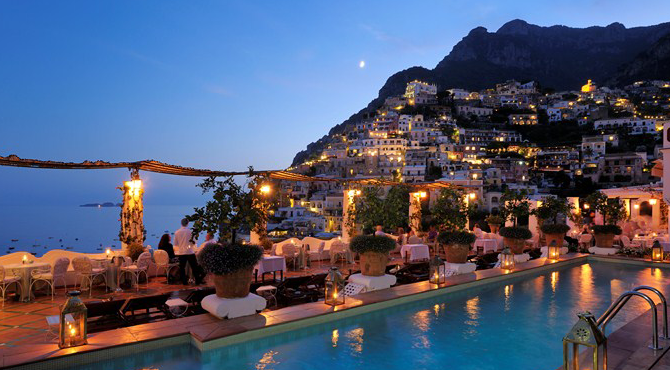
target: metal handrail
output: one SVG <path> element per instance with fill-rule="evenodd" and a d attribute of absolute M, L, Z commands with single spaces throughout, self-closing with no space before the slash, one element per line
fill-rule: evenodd
<path fill-rule="evenodd" d="M 642 298 L 649 303 L 652 314 L 652 344 L 650 348 L 657 350 L 663 349 L 658 344 L 657 312 L 655 303 L 646 294 L 631 290 L 633 291 L 628 291 L 620 295 L 617 299 L 605 312 L 597 321 L 598 326 L 601 326 L 603 334 L 605 334 L 606 325 L 615 317 L 632 296 L 637 296 Z"/>
<path fill-rule="evenodd" d="M 663 323 L 663 332 L 660 337 L 664 339 L 670 339 L 668 332 L 667 306 L 667 301 L 663 294 L 657 289 L 653 287 L 649 286 L 639 286 L 635 288 L 634 287 L 633 291 L 648 290 L 654 293 L 658 296 L 661 301 L 662 305 Z"/>

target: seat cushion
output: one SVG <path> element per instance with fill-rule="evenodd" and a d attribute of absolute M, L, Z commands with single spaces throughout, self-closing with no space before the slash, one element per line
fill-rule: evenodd
<path fill-rule="evenodd" d="M 40 273 L 32 276 L 34 280 L 35 279 L 51 280 L 53 279 L 53 275 L 50 273 Z"/>
<path fill-rule="evenodd" d="M 5 277 L 3 281 L 3 284 L 10 284 L 19 281 L 20 279 L 19 277 L 15 277 L 11 276 L 13 277 Z"/>
<path fill-rule="evenodd" d="M 100 274 L 105 272 L 107 270 L 104 268 L 93 268 L 92 271 L 93 274 Z"/>

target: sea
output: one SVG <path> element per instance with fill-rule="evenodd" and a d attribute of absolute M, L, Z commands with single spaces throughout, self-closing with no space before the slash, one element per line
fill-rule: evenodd
<path fill-rule="evenodd" d="M 39 257 L 51 249 L 64 249 L 87 253 L 100 253 L 107 248 L 120 249 L 122 244 L 117 240 L 120 227 L 120 207 L 90 207 L 51 205 L 2 206 L 0 208 L 0 255 L 18 251 L 27 251 Z M 144 221 L 147 232 L 145 244 L 156 247 L 163 233 L 172 233 L 180 227 L 180 221 L 185 215 L 193 213 L 193 205 L 145 205 Z"/>

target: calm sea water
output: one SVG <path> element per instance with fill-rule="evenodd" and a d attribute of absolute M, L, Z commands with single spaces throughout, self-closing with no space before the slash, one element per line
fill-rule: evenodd
<path fill-rule="evenodd" d="M 489 369 L 546 370 L 558 368 L 562 360 L 562 338 L 577 320 L 576 313 L 589 309 L 598 316 L 623 292 L 642 284 L 654 286 L 668 294 L 670 271 L 666 269 L 642 267 L 603 262 L 592 262 L 580 265 L 565 266 L 557 270 L 514 279 L 373 312 L 326 324 L 307 327 L 286 333 L 200 353 L 187 345 L 167 348 L 74 368 L 78 370 L 134 370 L 145 369 L 178 370 L 184 369 L 197 370 L 246 369 L 283 370 L 358 369 L 370 370 L 447 369 L 485 370 Z M 640 299 L 633 299 L 608 327 L 608 331 L 619 327 L 648 309 Z"/>
<path fill-rule="evenodd" d="M 99 208 L 71 206 L 1 206 L 0 211 L 0 255 L 21 250 L 32 252 L 39 256 L 51 249 L 64 249 L 69 248 L 74 251 L 96 253 L 108 247 L 121 248 L 118 240 L 120 207 Z M 157 246 L 160 236 L 167 230 L 172 233 L 180 227 L 180 220 L 187 214 L 192 213 L 193 206 L 177 206 L 145 205 L 144 219 L 147 232 L 146 244 Z"/>

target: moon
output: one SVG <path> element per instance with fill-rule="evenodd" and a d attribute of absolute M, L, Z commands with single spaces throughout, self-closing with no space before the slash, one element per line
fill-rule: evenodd
<path fill-rule="evenodd" d="M 364 68 L 366 63 L 364 62 L 366 61 L 362 60 L 359 62 L 359 68 Z"/>

